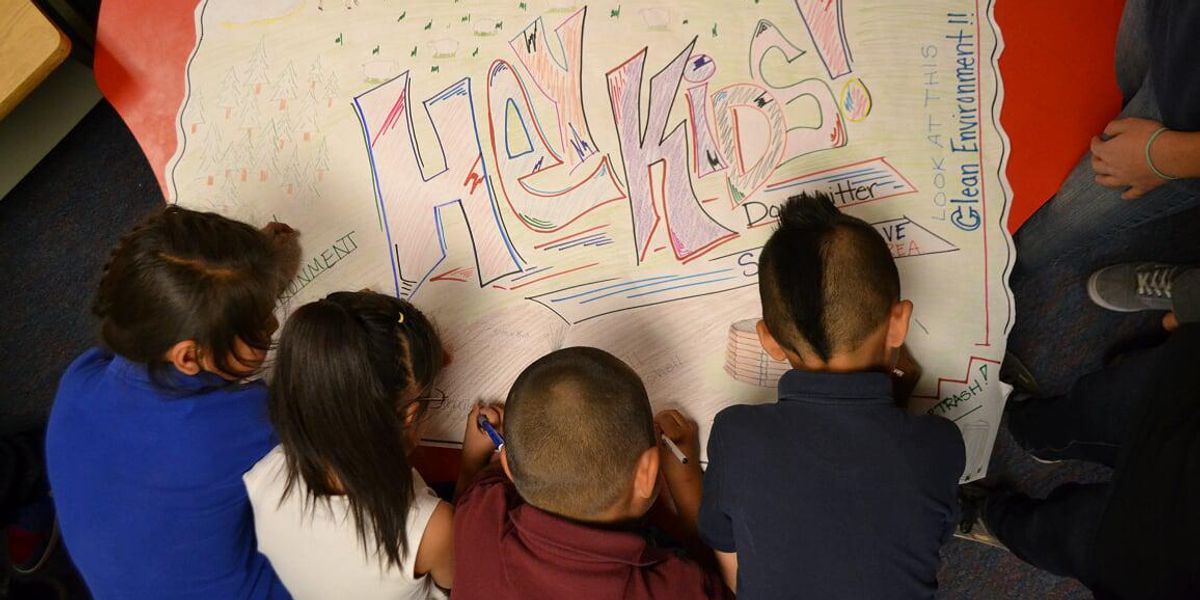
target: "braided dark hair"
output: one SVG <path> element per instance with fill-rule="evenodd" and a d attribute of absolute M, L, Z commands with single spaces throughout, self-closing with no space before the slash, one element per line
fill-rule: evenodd
<path fill-rule="evenodd" d="M 253 373 L 236 367 L 229 360 L 243 362 L 237 352 L 237 340 L 254 350 L 267 351 L 273 331 L 273 312 L 281 278 L 276 252 L 269 237 L 257 228 L 213 213 L 201 213 L 171 205 L 142 223 L 121 239 L 105 265 L 91 311 L 100 319 L 100 340 L 106 348 L 130 360 L 147 365 L 156 381 L 165 382 L 166 354 L 179 341 L 195 340 L 222 373 L 240 378 Z"/>
<path fill-rule="evenodd" d="M 409 302 L 374 292 L 339 292 L 296 309 L 284 326 L 271 383 L 270 416 L 286 454 L 287 480 L 281 501 L 294 491 L 301 478 L 307 488 L 307 502 L 340 494 L 346 496 L 364 552 L 373 548 L 390 565 L 400 565 L 407 548 L 407 512 L 413 500 L 413 484 L 405 439 L 408 427 L 404 417 L 413 403 L 427 402 L 422 396 L 442 367 L 444 353 L 434 325 Z"/>

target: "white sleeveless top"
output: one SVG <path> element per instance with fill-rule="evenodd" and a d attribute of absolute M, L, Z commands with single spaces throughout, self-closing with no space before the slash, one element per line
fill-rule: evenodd
<path fill-rule="evenodd" d="M 345 497 L 333 497 L 303 506 L 308 487 L 300 479 L 287 499 L 280 503 L 286 480 L 286 461 L 282 446 L 277 446 L 242 477 L 253 509 L 259 551 L 267 557 L 282 582 L 296 600 L 337 598 L 407 600 L 444 599 L 446 595 L 435 586 L 429 576 L 414 578 L 415 558 L 425 529 L 440 500 L 413 469 L 414 500 L 409 509 L 406 529 L 408 551 L 400 568 L 384 568 L 385 562 L 372 546 L 368 558 L 358 538 Z"/>

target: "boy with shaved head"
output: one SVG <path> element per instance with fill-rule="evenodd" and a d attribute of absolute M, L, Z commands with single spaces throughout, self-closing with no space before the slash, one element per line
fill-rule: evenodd
<path fill-rule="evenodd" d="M 939 417 L 909 415 L 896 405 L 890 373 L 907 333 L 913 304 L 901 299 L 898 272 L 886 244 L 871 225 L 839 212 L 826 195 L 792 197 L 782 208 L 779 226 L 762 250 L 759 261 L 763 319 L 758 324 L 759 341 L 770 356 L 793 366 L 778 383 L 779 399 L 775 404 L 733 406 L 717 414 L 708 443 L 708 460 L 699 525 L 700 537 L 715 550 L 724 576 L 741 598 L 934 598 L 940 549 L 958 523 L 957 484 L 965 466 L 964 443 L 955 425 Z"/>
<path fill-rule="evenodd" d="M 502 420 L 505 442 L 499 456 L 502 468 L 481 472 L 458 497 L 455 519 L 455 552 L 458 569 L 453 598 L 499 600 L 679 599 L 732 598 L 719 577 L 673 551 L 653 547 L 638 524 L 657 498 L 660 469 L 682 518 L 693 530 L 699 508 L 702 477 L 696 427 L 675 411 L 666 411 L 654 419 L 644 385 L 630 366 L 600 349 L 577 347 L 554 352 L 532 363 L 515 381 L 502 411 L 497 406 L 477 409 Z M 469 422 L 464 445 L 463 465 L 481 465 L 487 458 L 476 451 L 482 438 Z M 691 457 L 686 465 L 661 445 L 658 429 Z"/>

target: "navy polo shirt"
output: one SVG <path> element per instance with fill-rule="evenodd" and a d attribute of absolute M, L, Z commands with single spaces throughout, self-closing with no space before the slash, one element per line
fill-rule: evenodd
<path fill-rule="evenodd" d="M 771 405 L 734 405 L 717 414 L 708 443 L 708 460 L 699 525 L 701 538 L 715 550 L 738 553 L 738 598 L 743 599 L 775 598 L 856 599 L 883 598 L 934 598 L 942 545 L 952 534 L 959 519 L 957 488 L 965 463 L 964 443 L 956 425 L 941 417 L 908 414 L 894 405 L 891 379 L 883 373 L 819 373 L 790 370 L 779 381 L 779 401 Z"/>

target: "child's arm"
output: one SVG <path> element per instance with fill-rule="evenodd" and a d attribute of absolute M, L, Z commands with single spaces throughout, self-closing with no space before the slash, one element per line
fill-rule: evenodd
<path fill-rule="evenodd" d="M 700 456 L 697 425 L 675 410 L 666 410 L 655 416 L 656 430 L 669 439 L 681 450 L 687 459 L 686 463 L 681 462 L 665 442 L 659 439 L 660 468 L 680 516 L 690 537 L 697 537 L 697 522 L 702 496 L 703 472 L 700 466 Z"/>
<path fill-rule="evenodd" d="M 444 590 L 451 589 L 455 572 L 453 529 L 453 507 L 445 502 L 439 502 L 425 528 L 414 562 L 414 576 L 419 577 L 428 574 L 436 585 Z"/>
<path fill-rule="evenodd" d="M 285 224 L 277 222 L 272 222 L 261 228 L 271 241 L 274 251 L 276 262 L 277 287 L 280 295 L 286 290 L 289 283 L 295 278 L 299 271 L 301 256 L 301 247 L 299 243 L 300 232 Z"/>
<path fill-rule="evenodd" d="M 455 490 L 455 498 L 460 497 L 462 493 L 475 478 L 492 460 L 498 456 L 495 446 L 488 435 L 477 426 L 477 419 L 480 414 L 484 415 L 499 433 L 503 434 L 503 405 L 497 405 L 481 406 L 474 407 L 469 415 L 465 426 L 460 471 Z"/>
<path fill-rule="evenodd" d="M 914 358 L 906 345 L 902 345 L 897 351 L 896 360 L 892 367 L 893 393 L 896 405 L 903 409 L 908 409 L 912 393 L 921 377 L 923 370 L 921 366 Z M 925 411 L 914 411 L 916 415 Z"/>
<path fill-rule="evenodd" d="M 736 594 L 738 562 L 737 553 L 728 553 L 714 550 L 720 572 L 725 583 L 730 590 Z"/>

